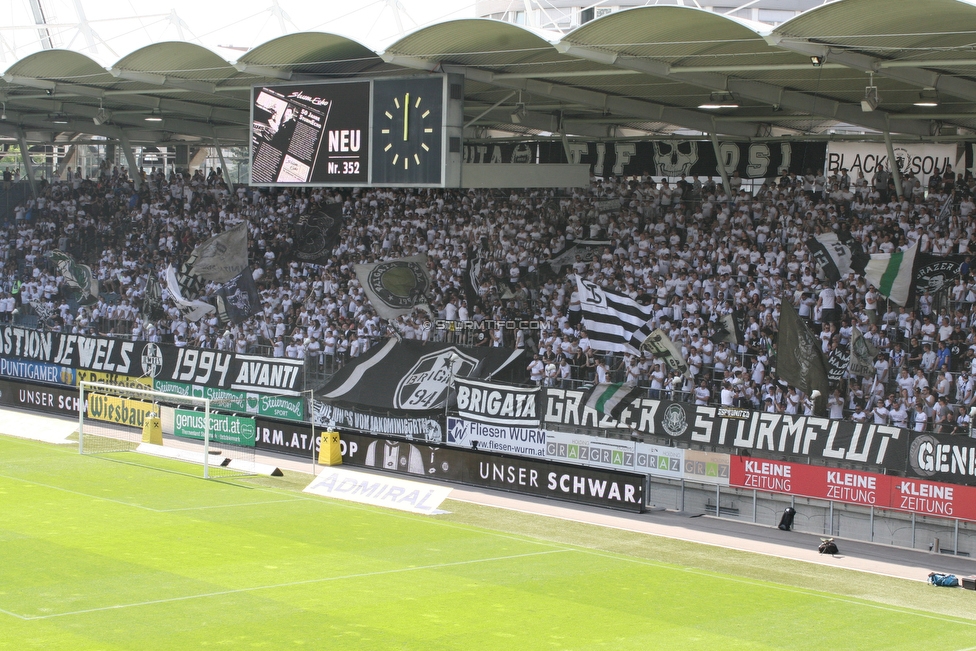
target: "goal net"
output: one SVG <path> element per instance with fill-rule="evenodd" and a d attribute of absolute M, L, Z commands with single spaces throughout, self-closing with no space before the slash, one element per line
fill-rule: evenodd
<path fill-rule="evenodd" d="M 201 465 L 204 478 L 216 478 L 254 473 L 256 427 L 254 419 L 232 413 L 222 400 L 85 381 L 79 383 L 80 400 L 79 421 L 79 453 L 84 454 L 103 454 L 137 451 Z"/>

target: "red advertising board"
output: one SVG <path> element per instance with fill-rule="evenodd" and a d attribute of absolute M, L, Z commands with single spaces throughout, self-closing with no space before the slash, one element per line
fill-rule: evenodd
<path fill-rule="evenodd" d="M 768 492 L 781 493 L 827 500 L 913 512 L 920 514 L 976 521 L 976 487 L 971 487 L 890 476 L 874 473 L 736 456 L 731 456 L 730 485 Z"/>

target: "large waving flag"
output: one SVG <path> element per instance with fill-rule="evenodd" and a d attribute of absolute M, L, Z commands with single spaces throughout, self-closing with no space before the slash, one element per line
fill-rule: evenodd
<path fill-rule="evenodd" d="M 865 267 L 864 276 L 880 293 L 902 307 L 908 303 L 912 288 L 915 260 L 918 246 L 917 242 L 904 251 L 896 251 L 889 254 L 872 254 Z"/>
<path fill-rule="evenodd" d="M 210 314 L 216 311 L 216 308 L 211 304 L 195 299 L 188 299 L 183 296 L 180 285 L 177 278 L 177 272 L 171 264 L 166 271 L 167 288 L 169 291 L 174 302 L 188 321 L 197 321 Z"/>
<path fill-rule="evenodd" d="M 94 304 L 99 298 L 99 287 L 97 279 L 88 265 L 79 263 L 69 254 L 59 250 L 54 250 L 44 254 L 56 264 L 59 273 L 62 277 L 73 299 L 80 305 L 84 306 Z"/>
<path fill-rule="evenodd" d="M 818 391 L 815 413 L 822 413 L 828 391 L 828 377 L 819 339 L 811 333 L 790 303 L 784 300 L 782 304 L 777 344 L 777 373 L 785 381 L 810 395 Z"/>
<path fill-rule="evenodd" d="M 243 222 L 226 231 L 210 238 L 197 246 L 191 254 L 193 261 L 190 273 L 210 281 L 224 283 L 231 281 L 243 271 L 248 268 L 248 238 L 247 223 Z"/>
<path fill-rule="evenodd" d="M 827 280 L 833 284 L 852 270 L 859 271 L 866 260 L 861 244 L 846 232 L 838 234 L 833 232 L 819 234 L 805 242 L 808 248 Z"/>
<path fill-rule="evenodd" d="M 427 270 L 427 255 L 420 254 L 413 256 L 376 263 L 355 265 L 355 272 L 371 304 L 379 316 L 390 320 L 402 315 L 409 315 L 416 309 L 421 309 L 430 314 L 426 296 L 433 283 Z"/>
<path fill-rule="evenodd" d="M 654 329 L 648 324 L 654 313 L 651 307 L 642 305 L 626 296 L 607 291 L 595 284 L 576 276 L 582 311 L 583 322 L 588 334 L 592 348 L 596 350 L 639 354 L 641 346 Z"/>

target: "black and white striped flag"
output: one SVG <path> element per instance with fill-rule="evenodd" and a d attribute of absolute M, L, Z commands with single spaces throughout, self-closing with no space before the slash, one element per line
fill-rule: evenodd
<path fill-rule="evenodd" d="M 585 405 L 601 414 L 609 416 L 615 420 L 619 420 L 624 410 L 630 407 L 635 400 L 643 396 L 644 390 L 635 384 L 615 383 L 595 384 L 585 395 Z"/>
<path fill-rule="evenodd" d="M 583 322 L 593 350 L 639 354 L 641 345 L 654 329 L 649 323 L 653 315 L 653 307 L 645 306 L 626 296 L 607 291 L 595 284 L 576 276 L 581 304 Z"/>

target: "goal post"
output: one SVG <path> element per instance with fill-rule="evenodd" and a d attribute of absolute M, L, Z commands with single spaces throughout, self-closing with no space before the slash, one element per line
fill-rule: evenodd
<path fill-rule="evenodd" d="M 206 397 L 165 392 L 86 381 L 79 383 L 79 454 L 106 454 L 118 452 L 143 451 L 160 456 L 202 464 L 204 479 L 254 473 L 255 419 L 222 412 L 220 402 Z M 149 418 L 159 418 L 165 440 L 163 446 L 143 446 L 143 430 Z"/>

